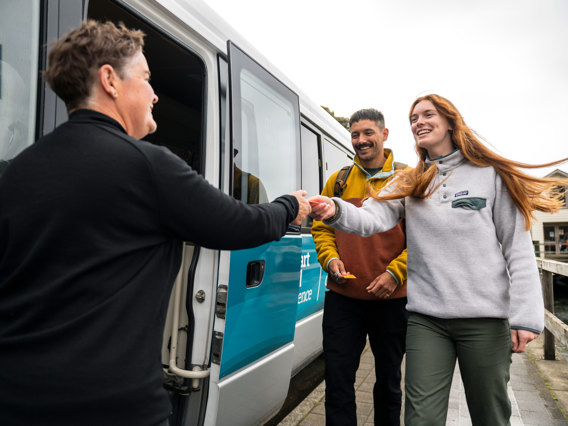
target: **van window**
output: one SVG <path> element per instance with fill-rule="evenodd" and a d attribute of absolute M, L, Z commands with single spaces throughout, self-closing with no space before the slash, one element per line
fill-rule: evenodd
<path fill-rule="evenodd" d="M 319 135 L 308 128 L 304 125 L 301 126 L 301 137 L 302 145 L 301 149 L 302 165 L 302 189 L 306 190 L 308 194 L 308 197 L 320 194 L 321 190 L 320 176 L 319 143 L 320 138 Z"/>
<path fill-rule="evenodd" d="M 33 0 L 8 0 L 1 2 L 0 7 L 0 176 L 10 160 L 26 147 L 32 144 L 35 138 L 36 99 L 37 95 L 39 44 L 39 28 L 40 2 Z"/>
<path fill-rule="evenodd" d="M 301 129 L 301 135 L 302 181 L 301 188 L 308 192 L 307 197 L 321 194 L 321 178 L 319 154 L 320 150 L 319 146 L 320 140 L 320 136 L 302 124 Z M 302 224 L 302 233 L 309 233 L 314 220 L 308 215 Z"/>
<path fill-rule="evenodd" d="M 344 151 L 339 148 L 334 144 L 329 141 L 328 139 L 324 139 L 325 165 L 324 170 L 325 180 L 327 181 L 332 174 L 340 169 L 345 166 L 353 164 L 352 158 Z"/>
<path fill-rule="evenodd" d="M 247 155 L 235 155 L 235 197 L 250 203 L 261 203 L 269 201 L 290 190 L 290 177 L 294 182 L 297 167 L 296 154 L 294 110 L 293 105 L 252 73 L 245 69 L 241 73 L 242 146 L 242 151 Z M 239 186 L 237 180 L 240 173 L 241 181 Z M 237 193 L 240 185 L 241 195 Z M 249 186 L 246 191 L 244 185 Z"/>
<path fill-rule="evenodd" d="M 299 188 L 300 163 L 299 106 L 297 95 L 289 89 L 235 46 L 230 43 L 230 59 L 232 86 L 233 138 L 234 170 L 233 195 L 238 199 L 251 204 L 270 201 L 283 194 L 289 193 Z"/>

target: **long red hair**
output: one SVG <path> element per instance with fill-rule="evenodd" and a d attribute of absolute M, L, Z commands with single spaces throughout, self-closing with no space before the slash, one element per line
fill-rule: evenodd
<path fill-rule="evenodd" d="M 416 99 L 410 109 L 409 118 L 418 103 L 425 100 L 432 102 L 438 112 L 446 118 L 453 130 L 451 134 L 453 144 L 472 163 L 481 167 L 493 166 L 502 179 L 509 193 L 525 219 L 526 230 L 530 229 L 532 219 L 534 219 L 533 211 L 537 210 L 542 212 L 553 213 L 559 210 L 562 206 L 561 193 L 556 191 L 559 186 L 563 187 L 568 185 L 568 180 L 549 178 L 537 178 L 524 173 L 518 168 L 528 168 L 532 169 L 551 166 L 566 162 L 568 158 L 563 159 L 546 164 L 536 165 L 521 163 L 507 159 L 493 152 L 480 142 L 474 131 L 468 127 L 456 107 L 448 100 L 436 94 L 429 94 Z M 415 168 L 396 172 L 396 190 L 391 194 L 379 196 L 377 191 L 369 188 L 370 195 L 375 198 L 384 200 L 402 198 L 408 196 L 422 199 L 430 196 L 437 189 L 430 184 L 436 174 L 436 162 L 425 162 L 428 157 L 426 149 L 415 146 L 419 159 Z"/>

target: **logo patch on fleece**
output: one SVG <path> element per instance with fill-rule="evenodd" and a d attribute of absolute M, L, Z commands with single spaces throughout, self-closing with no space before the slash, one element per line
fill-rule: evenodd
<path fill-rule="evenodd" d="M 457 192 L 454 196 L 454 197 L 465 196 L 463 195 L 468 195 L 469 191 L 468 190 L 464 190 L 459 192 Z"/>

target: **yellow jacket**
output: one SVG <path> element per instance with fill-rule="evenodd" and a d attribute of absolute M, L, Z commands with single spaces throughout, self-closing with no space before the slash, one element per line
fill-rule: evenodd
<path fill-rule="evenodd" d="M 385 185 L 387 180 L 394 172 L 392 151 L 388 149 L 384 149 L 386 160 L 381 170 L 375 176 L 369 177 L 362 166 L 357 156 L 355 158 L 354 165 L 347 178 L 345 187 L 341 199 L 363 198 L 368 196 L 366 186 L 368 182 L 376 189 L 380 189 Z M 341 259 L 336 242 L 335 231 L 332 227 L 314 219 L 312 227 L 312 233 L 318 255 L 318 260 L 324 270 L 328 272 L 327 266 L 330 261 L 335 258 Z M 405 248 L 397 257 L 393 259 L 387 267 L 387 271 L 395 278 L 400 286 L 407 280 L 407 251 Z M 330 176 L 321 194 L 330 197 L 334 197 L 334 187 L 339 170 Z"/>

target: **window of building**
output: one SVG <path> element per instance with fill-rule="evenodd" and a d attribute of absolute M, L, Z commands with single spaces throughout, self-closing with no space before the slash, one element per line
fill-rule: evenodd
<path fill-rule="evenodd" d="M 545 257 L 550 258 L 568 258 L 568 223 L 549 224 L 544 225 L 543 229 L 544 231 L 544 249 Z"/>

